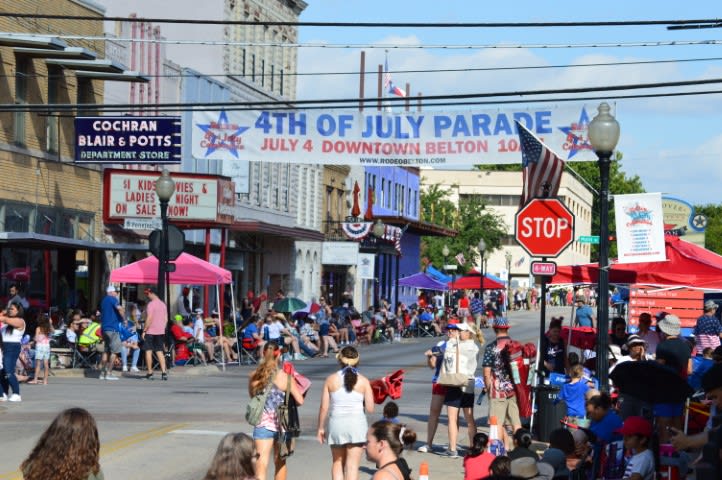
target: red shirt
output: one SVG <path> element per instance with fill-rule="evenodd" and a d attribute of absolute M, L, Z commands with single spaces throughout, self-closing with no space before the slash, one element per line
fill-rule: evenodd
<path fill-rule="evenodd" d="M 476 457 L 470 456 L 464 457 L 463 463 L 465 472 L 464 476 L 464 480 L 479 480 L 486 477 L 490 474 L 489 468 L 492 462 L 497 457 L 486 450 Z"/>
<path fill-rule="evenodd" d="M 468 297 L 461 297 L 463 298 L 459 299 L 459 308 L 464 308 L 468 309 L 470 301 L 469 301 Z"/>

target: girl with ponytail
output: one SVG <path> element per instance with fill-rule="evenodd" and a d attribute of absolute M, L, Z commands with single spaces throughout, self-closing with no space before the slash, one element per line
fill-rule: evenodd
<path fill-rule="evenodd" d="M 270 387 L 261 418 L 260 423 L 254 427 L 253 438 L 258 456 L 255 466 L 255 477 L 266 480 L 266 475 L 272 454 L 275 467 L 274 480 L 285 480 L 287 476 L 286 459 L 280 457 L 278 448 L 274 448 L 274 443 L 282 436 L 287 435 L 281 428 L 276 408 L 285 401 L 285 393 L 288 386 L 288 373 L 281 366 L 282 362 L 281 347 L 274 342 L 267 342 L 263 348 L 263 358 L 249 378 L 249 394 L 251 398 Z M 289 393 L 299 406 L 303 404 L 304 398 L 295 381 L 290 382 L 291 389 Z"/>
<path fill-rule="evenodd" d="M 332 467 L 331 476 L 332 480 L 357 480 L 359 476 L 359 468 L 368 429 L 366 414 L 373 414 L 374 406 L 373 392 L 369 380 L 358 372 L 357 368 L 360 360 L 359 353 L 354 346 L 345 346 L 336 356 L 340 366 L 339 370 L 327 377 L 324 384 L 319 412 L 317 439 L 321 443 L 328 442 L 332 455 Z M 328 416 L 328 431 L 326 431 L 326 422 Z"/>

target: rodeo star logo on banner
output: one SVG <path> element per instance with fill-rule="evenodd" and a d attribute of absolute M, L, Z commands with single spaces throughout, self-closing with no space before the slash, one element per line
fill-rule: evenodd
<path fill-rule="evenodd" d="M 586 105 L 515 110 L 491 110 L 456 112 L 404 112 L 400 113 L 341 111 L 194 111 L 192 119 L 192 154 L 194 158 L 219 160 L 230 162 L 241 160 L 254 161 L 379 166 L 390 165 L 429 166 L 520 163 L 520 149 L 515 121 L 524 125 L 567 161 L 597 161 L 588 140 L 587 130 L 589 121 Z"/>

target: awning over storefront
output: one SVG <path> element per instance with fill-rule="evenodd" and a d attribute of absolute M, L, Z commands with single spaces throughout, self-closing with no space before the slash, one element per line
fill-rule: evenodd
<path fill-rule="evenodd" d="M 457 231 L 434 223 L 408 219 L 403 217 L 395 216 L 374 216 L 374 220 L 379 220 L 384 223 L 400 227 L 404 227 L 408 225 L 407 232 L 423 236 L 455 237 L 458 233 Z"/>
<path fill-rule="evenodd" d="M 236 220 L 232 225 L 228 226 L 229 231 L 277 235 L 281 237 L 285 237 L 291 240 L 312 241 L 324 241 L 324 234 L 319 231 L 311 230 L 295 227 L 290 227 L 281 225 L 277 225 L 255 220 L 243 221 Z"/>
<path fill-rule="evenodd" d="M 15 247 L 32 248 L 71 248 L 83 250 L 127 251 L 148 251 L 148 244 L 111 243 L 77 239 L 27 232 L 0 232 L 0 244 L 11 244 Z"/>

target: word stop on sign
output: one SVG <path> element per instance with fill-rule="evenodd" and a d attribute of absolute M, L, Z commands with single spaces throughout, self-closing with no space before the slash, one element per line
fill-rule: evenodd
<path fill-rule="evenodd" d="M 527 238 L 560 238 L 564 235 L 565 231 L 571 228 L 570 222 L 564 218 L 524 218 L 521 222 L 521 228 L 520 235 Z"/>

